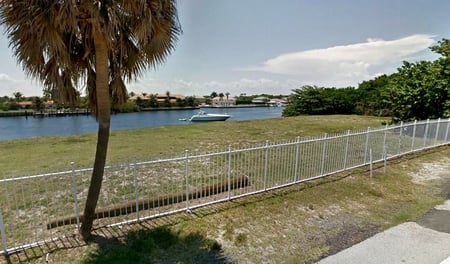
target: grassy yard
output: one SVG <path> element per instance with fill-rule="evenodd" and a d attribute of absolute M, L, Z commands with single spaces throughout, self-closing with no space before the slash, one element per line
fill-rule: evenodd
<path fill-rule="evenodd" d="M 109 146 L 108 159 L 114 163 L 131 161 L 135 159 L 139 161 L 167 157 L 183 155 L 184 150 L 197 151 L 211 151 L 231 145 L 248 145 L 256 143 L 261 143 L 267 140 L 273 141 L 293 139 L 298 136 L 316 136 L 325 133 L 332 133 L 343 132 L 347 130 L 362 129 L 369 127 L 380 127 L 385 119 L 373 117 L 334 115 L 330 116 L 306 116 L 245 121 L 240 121 L 158 127 L 142 129 L 114 131 L 111 134 Z M 69 170 L 71 162 L 75 162 L 78 167 L 92 167 L 96 143 L 96 133 L 67 136 L 56 136 L 7 141 L 0 141 L 0 163 L 2 167 L 0 178 L 10 178 L 10 177 L 63 170 Z"/>
<path fill-rule="evenodd" d="M 62 246 L 51 249 L 48 255 L 46 250 L 35 249 L 11 256 L 10 261 L 29 261 L 33 263 L 83 263 L 261 263 L 265 261 L 273 263 L 310 263 L 360 241 L 386 228 L 415 218 L 444 200 L 439 195 L 443 181 L 450 182 L 450 148 L 446 146 L 438 149 L 408 156 L 389 162 L 386 175 L 378 165 L 373 177 L 369 177 L 366 167 L 316 181 L 297 185 L 284 189 L 195 210 L 190 214 L 180 214 L 156 219 L 138 224 L 99 229 L 95 231 L 97 236 L 93 243 L 86 245 L 75 237 L 70 239 Z M 207 151 L 233 144 L 243 145 L 306 136 L 340 132 L 347 130 L 381 126 L 382 119 L 354 116 L 307 116 L 301 117 L 251 121 L 227 122 L 112 132 L 110 159 L 116 161 L 124 161 L 136 158 L 140 160 L 182 154 L 185 149 Z M 0 163 L 11 172 L 19 174 L 24 170 L 33 171 L 52 170 L 54 163 L 65 164 L 72 161 L 89 166 L 95 145 L 95 134 L 64 137 L 54 137 L 0 142 Z M 26 162 L 15 161 L 20 157 L 27 157 Z M 46 153 L 47 160 L 42 158 L 42 153 Z M 435 172 L 424 168 L 436 168 Z M 29 158 L 26 153 L 36 154 Z M 442 177 L 429 177 L 435 174 Z M 5 152 L 4 146 L 10 146 Z M 423 180 L 428 177 L 434 180 Z"/>

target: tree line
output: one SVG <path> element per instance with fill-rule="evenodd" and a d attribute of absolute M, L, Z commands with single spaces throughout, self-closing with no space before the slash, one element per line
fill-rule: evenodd
<path fill-rule="evenodd" d="M 429 48 L 441 56 L 435 61 L 404 62 L 395 73 L 389 75 L 385 74 L 359 84 L 357 88 L 353 87 L 338 88 L 332 87 L 320 87 L 308 85 L 294 90 L 290 97 L 289 103 L 283 112 L 283 116 L 292 116 L 306 114 L 312 115 L 333 114 L 353 114 L 383 116 L 390 116 L 393 122 L 416 120 L 423 120 L 429 118 L 441 118 L 450 117 L 450 40 L 444 38 L 436 45 Z"/>

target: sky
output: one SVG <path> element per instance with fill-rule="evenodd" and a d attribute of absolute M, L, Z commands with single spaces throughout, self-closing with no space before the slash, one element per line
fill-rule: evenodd
<path fill-rule="evenodd" d="M 179 94 L 201 96 L 213 93 L 228 93 L 232 96 L 265 94 L 286 95 L 306 84 L 327 87 L 356 87 L 363 81 L 372 79 L 382 74 L 391 74 L 406 61 L 434 60 L 439 57 L 428 49 L 440 40 L 450 37 L 450 0 L 444 0 L 276 0 L 177 0 L 178 14 L 183 31 L 172 53 L 162 65 L 144 72 L 136 81 L 127 84 L 128 91 L 138 93 Z M 14 92 L 19 92 L 26 96 L 42 96 L 42 87 L 39 82 L 25 75 L 21 66 L 17 64 L 2 26 L 0 37 L 0 95 L 12 97 Z M 85 87 L 78 87 L 82 93 Z"/>

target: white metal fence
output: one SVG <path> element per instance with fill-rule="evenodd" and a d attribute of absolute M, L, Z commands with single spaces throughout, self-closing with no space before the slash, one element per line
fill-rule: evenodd
<path fill-rule="evenodd" d="M 196 154 L 187 151 L 180 157 L 127 164 L 106 167 L 103 185 L 100 196 L 95 226 L 119 225 L 192 209 L 306 181 L 326 176 L 338 172 L 383 161 L 405 154 L 425 149 L 449 144 L 450 119 L 442 119 L 407 123 L 359 131 L 350 131 L 340 134 L 303 138 L 274 143 L 268 142 L 248 148 L 236 149 L 228 148 L 220 152 Z M 0 216 L 1 254 L 6 254 L 48 242 L 77 232 L 80 224 L 80 213 L 85 202 L 92 168 L 78 169 L 72 164 L 68 171 L 0 180 Z"/>

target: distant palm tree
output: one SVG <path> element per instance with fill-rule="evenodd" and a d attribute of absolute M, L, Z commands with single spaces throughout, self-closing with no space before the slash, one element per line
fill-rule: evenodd
<path fill-rule="evenodd" d="M 34 0 L 0 0 L 0 24 L 4 25 L 15 55 L 27 74 L 43 81 L 46 91 L 63 102 L 74 104 L 78 98 L 77 87 L 85 83 L 92 112 L 96 114 L 98 121 L 98 138 L 93 171 L 80 231 L 85 240 L 90 237 L 94 215 L 101 187 L 106 159 L 110 127 L 110 97 L 114 104 L 120 105 L 126 98 L 126 88 L 124 82 L 132 80 L 149 67 L 154 67 L 162 62 L 174 48 L 174 44 L 181 31 L 177 16 L 176 0 L 135 0 L 131 1 L 111 0 L 82 1 L 78 0 L 39 1 Z"/>
<path fill-rule="evenodd" d="M 23 94 L 19 92 L 14 92 L 13 95 L 16 101 L 17 102 L 21 101 L 23 98 Z"/>
<path fill-rule="evenodd" d="M 165 100 L 165 105 L 166 107 L 170 107 L 171 106 L 170 95 L 170 91 L 166 91 L 166 96 L 167 96 Z"/>

